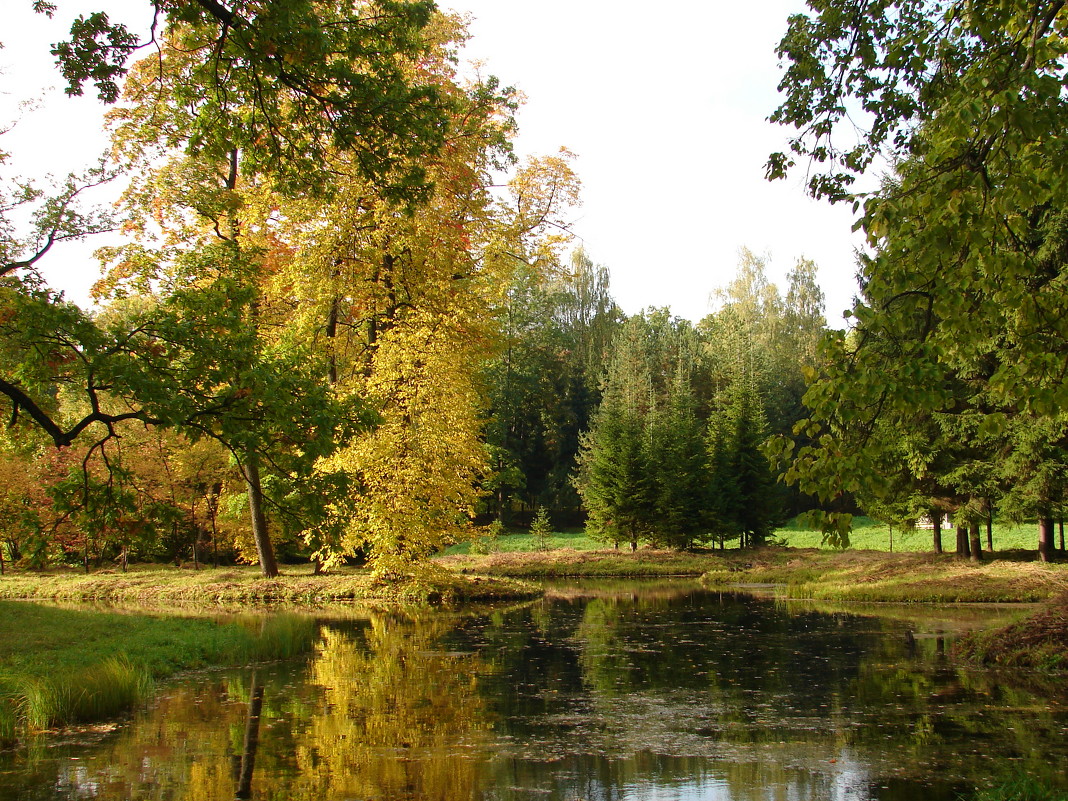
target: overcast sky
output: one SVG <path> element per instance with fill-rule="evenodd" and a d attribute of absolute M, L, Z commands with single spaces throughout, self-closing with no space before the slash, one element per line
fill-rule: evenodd
<path fill-rule="evenodd" d="M 575 212 L 574 230 L 594 261 L 610 267 L 614 297 L 629 314 L 651 305 L 670 306 L 676 314 L 695 320 L 707 314 L 709 294 L 732 278 L 740 248 L 768 254 L 771 277 L 780 283 L 798 256 L 816 261 L 832 325 L 838 325 L 856 290 L 851 210 L 809 200 L 801 189 L 802 174 L 771 185 L 763 179 L 763 165 L 770 151 L 783 149 L 789 132 L 765 121 L 777 103 L 778 64 L 774 50 L 790 13 L 803 9 L 801 0 L 751 0 L 745 4 L 666 0 L 654 4 L 614 0 L 439 0 L 443 7 L 469 14 L 471 39 L 465 50 L 466 59 L 483 61 L 483 70 L 520 89 L 528 100 L 519 115 L 520 133 L 516 150 L 520 156 L 554 153 L 563 145 L 578 155 L 575 168 L 583 183 L 583 207 Z M 103 8 L 122 21 L 141 27 L 151 18 L 146 0 L 57 0 L 61 11 L 53 23 L 31 13 L 31 0 L 2 0 L 0 11 L 0 94 L 0 121 L 12 118 L 15 102 L 40 96 L 45 87 L 61 84 L 47 51 L 49 44 L 63 37 L 73 15 Z M 60 175 L 92 160 L 104 147 L 96 100 L 58 97 L 24 118 L 0 142 L 26 174 L 46 169 Z M 80 301 L 96 276 L 96 266 L 82 252 L 51 261 L 49 279 Z"/>

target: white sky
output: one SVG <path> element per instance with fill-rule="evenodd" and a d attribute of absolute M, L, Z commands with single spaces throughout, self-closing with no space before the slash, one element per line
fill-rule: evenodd
<path fill-rule="evenodd" d="M 803 173 L 771 185 L 762 178 L 767 153 L 784 148 L 789 131 L 765 122 L 777 103 L 778 66 L 774 50 L 791 12 L 803 10 L 802 0 L 750 0 L 744 3 L 661 0 L 656 5 L 622 0 L 438 0 L 443 7 L 471 14 L 471 39 L 464 54 L 527 95 L 519 116 L 518 155 L 550 154 L 565 146 L 579 156 L 574 166 L 583 183 L 583 206 L 575 215 L 574 230 L 594 261 L 610 267 L 614 297 L 629 314 L 651 305 L 671 307 L 675 314 L 695 320 L 707 314 L 709 294 L 732 279 L 740 247 L 770 256 L 769 275 L 784 288 L 784 274 L 801 255 L 817 262 L 831 324 L 838 325 L 856 290 L 851 210 L 809 200 L 802 190 Z M 15 101 L 39 96 L 45 87 L 62 85 L 47 45 L 64 37 L 72 16 L 105 8 L 114 19 L 145 27 L 152 13 L 146 0 L 58 0 L 60 11 L 53 23 L 31 12 L 31 0 L 0 0 L 0 121 L 12 119 Z M 57 97 L 24 119 L 0 141 L 23 173 L 34 174 L 44 169 L 59 175 L 92 162 L 105 146 L 96 99 Z M 87 247 L 48 264 L 48 279 L 80 302 L 98 273 Z"/>

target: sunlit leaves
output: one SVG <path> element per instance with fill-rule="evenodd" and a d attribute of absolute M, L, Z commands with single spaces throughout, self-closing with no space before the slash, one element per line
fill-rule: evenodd
<path fill-rule="evenodd" d="M 56 57 L 63 76 L 68 82 L 66 92 L 70 95 L 82 95 L 85 81 L 92 80 L 101 99 L 109 104 L 118 98 L 119 91 L 117 80 L 124 72 L 124 64 L 137 45 L 137 37 L 128 31 L 124 25 L 111 23 L 106 13 L 96 12 L 87 16 L 81 15 L 72 23 L 69 41 L 56 44 L 51 51 Z"/>

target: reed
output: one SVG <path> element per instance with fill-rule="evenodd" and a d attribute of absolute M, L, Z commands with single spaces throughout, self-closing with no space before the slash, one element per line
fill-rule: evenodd
<path fill-rule="evenodd" d="M 18 683 L 17 705 L 24 725 L 33 730 L 47 729 L 54 726 L 95 721 L 121 714 L 135 708 L 148 698 L 154 687 L 153 679 L 144 666 L 132 664 L 125 656 L 120 655 L 88 668 L 49 677 L 22 677 Z"/>
<path fill-rule="evenodd" d="M 0 686 L 0 747 L 9 744 L 15 741 L 17 733 L 17 712 L 16 708 L 17 698 L 13 693 L 5 692 Z"/>
<path fill-rule="evenodd" d="M 318 640 L 318 623 L 309 616 L 290 613 L 213 620 L 200 617 L 156 616 L 49 607 L 35 604 L 0 602 L 0 742 L 8 743 L 34 731 L 106 719 L 135 709 L 151 695 L 155 681 L 182 671 L 213 665 L 224 666 L 291 658 L 310 651 Z"/>
<path fill-rule="evenodd" d="M 1027 775 L 1017 775 L 1009 778 L 990 788 L 982 789 L 971 797 L 971 801 L 1068 801 L 1068 792 L 1050 787 Z"/>

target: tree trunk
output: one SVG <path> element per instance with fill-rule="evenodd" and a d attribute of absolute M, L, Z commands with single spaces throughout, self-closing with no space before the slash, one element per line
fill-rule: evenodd
<path fill-rule="evenodd" d="M 190 522 L 192 530 L 192 550 L 194 570 L 200 570 L 199 559 L 199 551 L 198 547 L 200 539 L 201 531 L 197 523 L 195 510 L 196 506 L 195 497 L 190 506 Z"/>
<path fill-rule="evenodd" d="M 272 578 L 278 576 L 278 568 L 272 544 L 270 540 L 263 504 L 262 488 L 258 466 L 258 455 L 253 451 L 248 451 L 242 469 L 248 491 L 252 528 L 263 577 Z"/>
<path fill-rule="evenodd" d="M 1065 543 L 1064 524 L 1064 520 L 1062 516 L 1059 521 L 1059 549 L 1062 554 L 1065 552 Z"/>
<path fill-rule="evenodd" d="M 207 505 L 211 527 L 213 558 L 213 564 L 214 568 L 219 568 L 218 551 L 217 509 L 219 496 L 222 490 L 222 484 L 216 484 L 212 489 L 212 493 L 207 500 Z"/>
<path fill-rule="evenodd" d="M 972 522 L 969 527 L 970 541 L 970 559 L 974 562 L 978 562 L 982 560 L 982 556 L 980 532 L 980 527 L 978 522 Z"/>
<path fill-rule="evenodd" d="M 1055 544 L 1054 537 L 1054 522 L 1052 516 L 1045 514 L 1040 517 L 1038 522 L 1039 528 L 1039 536 L 1038 549 L 1039 559 L 1044 562 L 1048 562 L 1051 560 Z"/>
<path fill-rule="evenodd" d="M 0 576 L 4 575 L 5 569 L 4 560 L 4 556 L 3 549 L 4 551 L 4 546 L 2 542 L 0 542 Z"/>
<path fill-rule="evenodd" d="M 992 506 L 988 507 L 988 512 L 986 520 L 987 550 L 993 554 L 992 531 L 993 513 Z"/>
<path fill-rule="evenodd" d="M 943 554 L 942 535 L 941 530 L 942 516 L 940 512 L 933 511 L 929 513 L 933 524 L 932 536 L 933 540 L 933 551 L 938 554 Z"/>
<path fill-rule="evenodd" d="M 965 558 L 969 557 L 970 553 L 968 537 L 968 531 L 967 527 L 961 526 L 956 526 L 956 552 L 957 556 Z"/>

